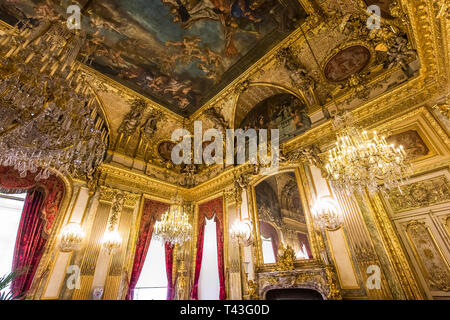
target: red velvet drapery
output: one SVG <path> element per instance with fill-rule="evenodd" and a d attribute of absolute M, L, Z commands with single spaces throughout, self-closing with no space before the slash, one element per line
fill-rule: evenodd
<path fill-rule="evenodd" d="M 165 253 L 166 269 L 168 284 L 167 296 L 167 300 L 172 300 L 174 299 L 175 289 L 172 275 L 173 267 L 173 245 L 170 244 L 166 242 L 165 245 Z"/>
<path fill-rule="evenodd" d="M 205 217 L 210 219 L 215 215 L 217 243 L 220 288 L 219 299 L 226 300 L 225 280 L 224 259 L 224 248 L 223 241 L 224 243 L 223 230 L 223 199 L 221 197 L 199 205 L 199 223 L 198 230 L 199 230 L 197 242 L 197 251 L 194 278 L 194 282 L 191 294 L 192 299 L 198 300 L 198 285 L 202 262 L 204 237 L 205 223 Z"/>
<path fill-rule="evenodd" d="M 197 250 L 195 267 L 193 287 L 191 293 L 191 298 L 195 300 L 198 300 L 198 285 L 200 274 L 202 261 L 203 251 L 204 238 L 205 224 L 204 218 L 203 217 L 203 221 L 199 221 L 199 227 L 197 243 Z"/>
<path fill-rule="evenodd" d="M 267 239 L 271 237 L 273 251 L 274 253 L 275 259 L 278 260 L 278 249 L 279 241 L 278 234 L 275 228 L 270 224 L 263 221 L 259 221 L 260 227 L 260 231 L 262 236 Z"/>
<path fill-rule="evenodd" d="M 44 193 L 40 190 L 31 190 L 28 194 L 26 198 L 20 222 L 15 245 L 12 270 L 16 270 L 24 268 L 28 268 L 28 272 L 14 279 L 11 286 L 11 291 L 15 293 L 24 293 L 29 289 L 38 265 L 43 253 L 45 245 L 47 241 L 42 235 L 44 224 L 40 212 L 44 198 Z"/>
<path fill-rule="evenodd" d="M 28 173 L 25 178 L 21 178 L 19 172 L 13 168 L 0 166 L 0 191 L 8 193 L 18 193 L 27 192 L 28 194 L 25 201 L 15 245 L 12 270 L 14 270 L 26 268 L 27 272 L 15 279 L 12 284 L 12 291 L 16 294 L 25 294 L 31 286 L 33 279 L 46 245 L 48 237 L 53 229 L 55 222 L 65 191 L 64 183 L 60 179 L 53 175 L 47 179 L 35 182 L 36 173 Z"/>
<path fill-rule="evenodd" d="M 145 261 L 152 237 L 154 224 L 169 207 L 168 204 L 163 203 L 149 199 L 145 199 L 143 209 L 136 246 L 135 255 L 132 272 L 130 278 L 128 292 L 126 298 L 128 300 L 133 300 L 134 290 L 139 279 Z"/>
<path fill-rule="evenodd" d="M 223 225 L 223 221 L 221 217 L 220 221 L 219 223 L 217 217 L 216 219 L 216 226 L 217 244 L 218 262 L 220 287 L 219 300 L 225 300 L 226 298 L 225 281 L 224 258 L 224 248 Z"/>
<path fill-rule="evenodd" d="M 65 192 L 64 182 L 56 176 L 52 175 L 46 180 L 35 181 L 36 173 L 28 173 L 25 178 L 20 178 L 19 172 L 13 168 L 0 166 L 0 191 L 8 193 L 24 193 L 33 188 L 38 187 L 42 188 L 45 193 L 45 198 L 42 207 L 41 216 L 45 223 L 43 230 L 44 235 L 47 236 L 51 233 L 53 227 Z"/>

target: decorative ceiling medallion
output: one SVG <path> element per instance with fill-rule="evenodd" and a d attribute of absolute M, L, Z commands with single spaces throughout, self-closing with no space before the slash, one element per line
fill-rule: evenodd
<path fill-rule="evenodd" d="M 351 75 L 356 74 L 360 72 L 369 64 L 371 56 L 369 49 L 363 46 L 359 45 L 355 45 L 346 48 L 340 51 L 331 57 L 326 64 L 324 68 L 324 74 L 327 80 L 334 82 L 339 82 L 348 79 Z"/>

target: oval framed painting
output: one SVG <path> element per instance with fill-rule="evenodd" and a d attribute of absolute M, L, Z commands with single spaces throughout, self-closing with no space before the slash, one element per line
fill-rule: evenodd
<path fill-rule="evenodd" d="M 361 72 L 369 63 L 371 58 L 371 54 L 368 48 L 361 45 L 355 45 L 346 48 L 340 51 L 331 57 L 325 65 L 323 72 L 326 79 L 332 82 L 338 82 L 343 81 L 347 79 L 352 75 Z"/>
<path fill-rule="evenodd" d="M 169 161 L 167 162 L 171 161 L 171 156 L 172 150 L 176 145 L 176 143 L 170 140 L 164 140 L 160 142 L 157 147 L 157 152 L 159 156 L 162 160 Z"/>

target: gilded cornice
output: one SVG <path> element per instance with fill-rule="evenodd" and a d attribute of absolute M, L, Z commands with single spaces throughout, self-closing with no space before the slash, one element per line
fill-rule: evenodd
<path fill-rule="evenodd" d="M 158 195 L 164 198 L 169 199 L 176 194 L 177 188 L 182 191 L 184 188 L 159 180 L 149 177 L 143 173 L 121 168 L 111 164 L 103 164 L 98 169 L 101 174 L 101 184 L 107 185 L 114 188 L 119 188 L 134 193 L 146 193 Z"/>
<path fill-rule="evenodd" d="M 105 91 L 109 92 L 109 88 L 104 86 L 108 86 L 114 89 L 114 93 L 129 99 L 142 99 L 148 103 L 149 107 L 162 112 L 167 116 L 177 121 L 183 121 L 184 117 L 159 104 L 147 97 L 108 77 L 88 66 L 83 64 L 80 64 L 82 70 L 87 74 L 91 76 L 93 85 L 97 87 L 99 92 Z"/>

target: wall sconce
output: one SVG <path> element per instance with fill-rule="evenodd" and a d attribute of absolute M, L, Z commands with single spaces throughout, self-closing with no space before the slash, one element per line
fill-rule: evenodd
<path fill-rule="evenodd" d="M 77 223 L 69 223 L 61 229 L 59 248 L 62 252 L 66 252 L 75 251 L 79 250 L 81 247 L 85 237 L 85 233 L 82 227 Z"/>
<path fill-rule="evenodd" d="M 319 228 L 323 229 L 327 228 L 330 229 L 335 229 L 339 227 L 342 223 L 342 218 L 338 211 L 338 206 L 336 202 L 331 196 L 325 196 L 317 199 L 315 203 L 311 209 L 311 211 L 314 217 L 314 221 Z"/>
<path fill-rule="evenodd" d="M 251 225 L 249 221 L 246 221 L 236 220 L 230 229 L 230 237 L 237 242 L 245 246 L 249 246 L 253 244 L 252 235 L 252 230 Z"/>
<path fill-rule="evenodd" d="M 107 250 L 109 255 L 113 254 L 117 249 L 119 249 L 122 243 L 122 238 L 119 233 L 116 229 L 112 230 L 108 230 L 104 235 L 102 242 L 103 247 Z"/>

